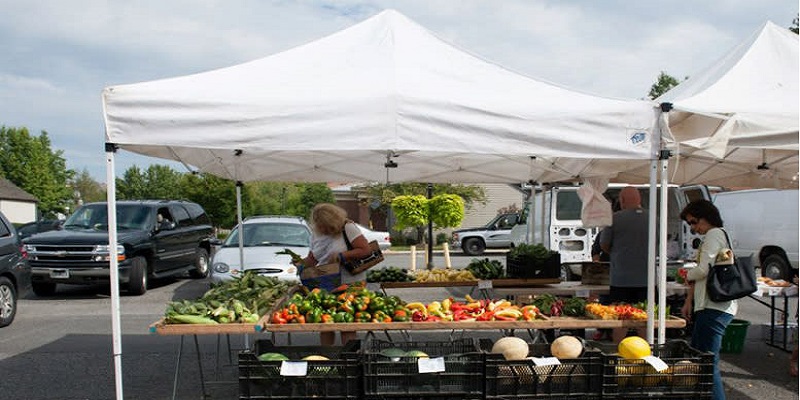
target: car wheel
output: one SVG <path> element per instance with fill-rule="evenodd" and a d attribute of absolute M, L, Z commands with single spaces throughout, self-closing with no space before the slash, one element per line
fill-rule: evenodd
<path fill-rule="evenodd" d="M 792 278 L 789 266 L 783 257 L 777 254 L 772 254 L 765 258 L 765 259 L 761 266 L 761 272 L 763 277 L 766 277 L 774 280 L 781 279 L 791 282 Z"/>
<path fill-rule="evenodd" d="M 471 256 L 478 256 L 482 254 L 485 250 L 485 243 L 479 238 L 469 238 L 464 241 L 462 248 L 465 254 Z"/>
<path fill-rule="evenodd" d="M 48 282 L 35 282 L 31 284 L 32 290 L 37 296 L 44 297 L 52 296 L 56 291 L 56 284 Z"/>
<path fill-rule="evenodd" d="M 0 277 L 0 327 L 4 327 L 10 325 L 14 319 L 17 307 L 17 292 L 12 282 L 7 277 Z"/>
<path fill-rule="evenodd" d="M 127 290 L 128 294 L 133 295 L 142 295 L 146 293 L 148 280 L 147 263 L 144 257 L 139 256 L 132 259 Z"/>
<path fill-rule="evenodd" d="M 190 271 L 190 277 L 194 279 L 199 279 L 206 278 L 209 274 L 210 269 L 209 266 L 209 259 L 208 252 L 203 248 L 199 248 L 196 250 L 195 263 L 194 261 L 195 269 Z"/>

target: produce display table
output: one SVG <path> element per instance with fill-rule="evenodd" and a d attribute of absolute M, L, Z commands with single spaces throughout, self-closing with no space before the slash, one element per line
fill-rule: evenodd
<path fill-rule="evenodd" d="M 495 294 L 514 300 L 522 300 L 538 294 L 550 294 L 563 296 L 586 297 L 609 294 L 609 285 L 587 285 L 580 282 L 561 282 L 561 283 L 542 285 L 531 287 L 514 286 L 506 287 L 496 287 L 494 290 Z M 667 282 L 667 296 L 685 294 L 688 288 L 685 285 L 674 282 Z"/>
<path fill-rule="evenodd" d="M 555 278 L 553 279 L 497 279 L 485 281 L 458 281 L 436 282 L 380 282 L 381 289 L 399 288 L 448 287 L 479 287 L 489 282 L 492 288 L 530 287 L 552 284 L 558 284 L 561 279 Z"/>
<path fill-rule="evenodd" d="M 748 296 L 751 298 L 770 309 L 770 333 L 769 338 L 765 341 L 767 345 L 789 352 L 793 350 L 789 346 L 789 336 L 791 332 L 788 322 L 790 317 L 786 314 L 789 312 L 789 298 L 798 298 L 798 286 L 794 285 L 785 287 L 777 286 L 769 286 L 759 282 L 756 292 Z M 782 308 L 776 305 L 776 299 L 783 298 L 783 303 Z M 782 322 L 777 321 L 776 314 L 781 312 L 783 316 Z M 776 340 L 776 334 L 780 328 L 782 335 L 780 340 Z M 762 300 L 765 297 L 769 297 L 769 301 Z"/>

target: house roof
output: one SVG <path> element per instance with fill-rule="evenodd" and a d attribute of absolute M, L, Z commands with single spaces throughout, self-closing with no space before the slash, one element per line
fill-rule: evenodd
<path fill-rule="evenodd" d="M 38 199 L 34 196 L 24 190 L 20 188 L 10 181 L 4 178 L 0 177 L 0 200 L 11 200 L 29 202 L 34 202 L 38 203 Z"/>

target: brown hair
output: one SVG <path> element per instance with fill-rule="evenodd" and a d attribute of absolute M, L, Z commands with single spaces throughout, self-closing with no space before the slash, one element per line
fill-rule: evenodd
<path fill-rule="evenodd" d="M 310 221 L 312 228 L 317 234 L 330 236 L 341 232 L 347 220 L 347 214 L 344 209 L 334 204 L 328 203 L 319 203 L 311 210 Z"/>

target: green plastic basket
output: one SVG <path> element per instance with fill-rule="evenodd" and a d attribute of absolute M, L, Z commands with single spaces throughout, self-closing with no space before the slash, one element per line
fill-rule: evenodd
<path fill-rule="evenodd" d="M 733 319 L 727 327 L 722 340 L 720 352 L 723 353 L 727 353 L 738 354 L 742 352 L 747 334 L 747 330 L 751 323 L 745 320 Z"/>

